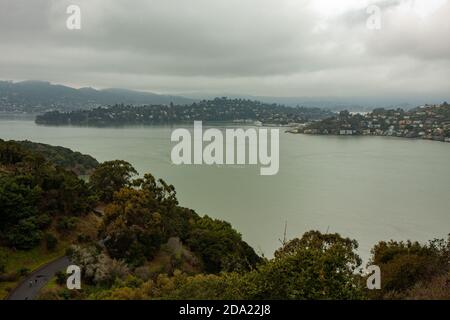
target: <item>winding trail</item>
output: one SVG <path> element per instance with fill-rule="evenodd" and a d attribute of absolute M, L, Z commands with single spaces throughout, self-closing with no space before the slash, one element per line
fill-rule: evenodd
<path fill-rule="evenodd" d="M 47 284 L 58 271 L 65 271 L 68 266 L 70 265 L 70 261 L 68 257 L 64 256 L 50 262 L 34 271 L 15 288 L 11 292 L 6 298 L 6 300 L 30 300 L 35 299 L 41 289 Z"/>

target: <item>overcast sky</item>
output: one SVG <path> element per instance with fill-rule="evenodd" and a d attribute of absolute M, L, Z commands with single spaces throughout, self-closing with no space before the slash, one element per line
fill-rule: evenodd
<path fill-rule="evenodd" d="M 89 86 L 97 88 L 116 87 L 143 90 L 161 93 L 213 93 L 220 92 L 272 96 L 318 96 L 434 95 L 443 96 L 450 94 L 450 0 L 408 0 L 388 1 L 344 0 L 98 0 L 0 0 L 0 78 L 7 80 L 39 79 L 78 87 Z M 81 9 L 81 30 L 67 30 L 66 25 L 68 4 L 77 4 Z M 365 23 L 370 15 L 366 10 L 371 3 L 381 7 L 381 30 L 370 30 Z"/>

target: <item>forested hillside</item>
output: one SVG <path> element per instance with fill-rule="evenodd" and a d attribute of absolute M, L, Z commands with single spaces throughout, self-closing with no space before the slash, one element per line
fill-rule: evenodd
<path fill-rule="evenodd" d="M 90 173 L 97 167 L 99 163 L 96 159 L 89 155 L 85 155 L 75 151 L 60 146 L 56 146 L 28 141 L 16 141 L 20 145 L 31 152 L 41 154 L 47 160 L 56 165 L 63 167 L 64 169 L 72 171 L 78 175 L 86 175 Z"/>

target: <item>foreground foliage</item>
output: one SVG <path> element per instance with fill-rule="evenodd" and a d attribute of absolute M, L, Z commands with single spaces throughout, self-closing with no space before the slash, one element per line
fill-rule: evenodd
<path fill-rule="evenodd" d="M 424 245 L 412 241 L 402 242 L 391 241 L 389 242 L 379 242 L 372 250 L 371 264 L 375 264 L 381 267 L 382 273 L 382 290 L 371 292 L 370 295 L 372 298 L 397 299 L 450 299 L 450 237 L 448 241 L 440 240 L 434 240 Z"/>
<path fill-rule="evenodd" d="M 334 234 L 323 234 L 317 231 L 311 231 L 282 245 L 270 259 L 258 256 L 229 223 L 199 214 L 178 204 L 175 187 L 149 174 L 133 179 L 138 173 L 129 162 L 119 160 L 106 162 L 96 166 L 88 183 L 81 179 L 73 172 L 50 161 L 40 153 L 31 151 L 16 143 L 0 141 L 0 293 L 6 292 L 5 284 L 14 284 L 32 269 L 54 257 L 62 255 L 69 242 L 75 244 L 65 253 L 82 269 L 83 289 L 79 291 L 70 291 L 64 288 L 65 274 L 60 274 L 50 287 L 42 291 L 41 298 L 48 299 L 373 299 L 450 299 L 450 243 L 444 240 L 434 240 L 425 245 L 415 242 L 379 242 L 372 250 L 371 263 L 381 268 L 382 290 L 368 291 L 365 285 L 366 276 L 361 269 L 361 260 L 357 254 L 357 241 Z M 38 252 L 41 258 L 27 259 Z M 99 204 L 103 208 L 92 213 Z"/>
<path fill-rule="evenodd" d="M 30 152 L 17 143 L 0 141 L 0 242 L 6 243 L 10 247 L 21 249 L 30 249 L 39 244 L 44 235 L 44 231 L 50 226 L 53 220 L 71 216 L 79 216 L 89 212 L 93 204 L 94 199 L 85 182 L 77 177 L 74 173 L 47 161 L 42 155 Z"/>

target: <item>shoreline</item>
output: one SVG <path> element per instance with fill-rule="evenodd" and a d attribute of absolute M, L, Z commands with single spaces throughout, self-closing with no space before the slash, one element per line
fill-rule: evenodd
<path fill-rule="evenodd" d="M 411 140 L 424 141 L 440 142 L 445 143 L 450 143 L 450 138 L 444 138 L 444 140 L 430 138 L 412 137 L 399 136 L 389 135 L 375 135 L 377 134 L 372 135 L 356 134 L 349 135 L 329 134 L 314 134 L 299 132 L 294 132 L 286 129 L 285 133 L 293 134 L 296 135 L 317 136 L 343 137 L 347 138 L 362 137 L 377 137 L 394 138 Z"/>

